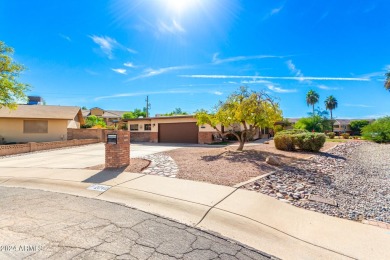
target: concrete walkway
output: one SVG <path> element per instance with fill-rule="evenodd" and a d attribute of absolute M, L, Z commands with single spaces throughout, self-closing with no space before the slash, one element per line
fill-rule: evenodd
<path fill-rule="evenodd" d="M 261 194 L 235 188 L 164 177 L 139 174 L 75 169 L 33 169 L 0 167 L 0 186 L 9 187 L 20 187 L 57 192 L 98 199 L 118 203 L 169 218 L 191 226 L 213 231 L 275 256 L 286 259 L 390 259 L 390 234 L 388 230 L 351 221 L 337 218 L 295 207 Z M 92 182 L 106 186 L 94 187 L 98 190 L 90 190 Z"/>

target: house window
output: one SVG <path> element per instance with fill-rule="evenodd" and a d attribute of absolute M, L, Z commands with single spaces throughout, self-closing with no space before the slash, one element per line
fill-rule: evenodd
<path fill-rule="evenodd" d="M 133 131 L 138 131 L 138 124 L 130 124 L 130 130 Z"/>
<path fill-rule="evenodd" d="M 151 124 L 145 124 L 144 127 L 145 132 L 146 131 L 150 131 L 151 129 Z"/>
<path fill-rule="evenodd" d="M 25 133 L 48 133 L 48 121 L 46 120 L 24 120 L 23 131 Z"/>

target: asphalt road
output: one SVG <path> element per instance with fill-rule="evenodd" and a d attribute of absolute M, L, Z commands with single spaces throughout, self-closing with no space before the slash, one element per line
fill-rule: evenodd
<path fill-rule="evenodd" d="M 0 187 L 0 259 L 19 259 L 27 257 L 27 259 L 140 259 L 197 259 L 271 259 L 268 255 L 220 237 L 214 234 L 208 233 L 159 217 L 120 205 L 103 201 L 56 193 L 18 188 L 10 188 Z"/>

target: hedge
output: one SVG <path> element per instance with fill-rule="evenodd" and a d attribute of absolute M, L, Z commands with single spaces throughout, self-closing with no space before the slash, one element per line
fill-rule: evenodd
<path fill-rule="evenodd" d="M 306 131 L 302 133 L 294 133 L 290 130 L 286 130 L 290 133 L 280 133 L 274 137 L 275 147 L 280 150 L 290 151 L 294 151 L 297 147 L 302 150 L 306 151 L 310 151 L 317 152 L 322 148 L 326 140 L 326 135 L 322 133 L 311 133 Z"/>

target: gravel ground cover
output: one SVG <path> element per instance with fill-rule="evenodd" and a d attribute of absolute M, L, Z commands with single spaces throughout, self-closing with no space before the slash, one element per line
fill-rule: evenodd
<path fill-rule="evenodd" d="M 329 152 L 317 155 L 309 160 L 297 160 L 294 165 L 285 166 L 278 172 L 245 186 L 246 189 L 258 191 L 293 205 L 335 216 L 354 220 L 369 219 L 390 223 L 390 145 L 378 144 L 367 142 L 350 142 L 343 144 L 339 144 Z M 310 200 L 313 194 L 326 199 L 326 203 Z M 327 203 L 335 203 L 337 205 L 331 205 Z"/>
<path fill-rule="evenodd" d="M 244 147 L 244 151 L 240 152 L 236 151 L 237 146 L 217 147 L 212 146 L 208 147 L 194 147 L 178 149 L 166 152 L 164 154 L 171 157 L 176 163 L 179 169 L 176 175 L 177 178 L 199 181 L 228 186 L 233 186 L 236 184 L 249 180 L 255 177 L 278 169 L 264 162 L 268 155 L 277 155 L 283 164 L 288 164 L 300 158 L 307 158 L 313 155 L 313 153 L 301 152 L 291 152 L 276 150 L 273 140 L 268 144 L 249 144 Z M 323 151 L 338 144 L 335 143 L 326 143 L 323 149 Z"/>
<path fill-rule="evenodd" d="M 111 170 L 115 171 L 128 172 L 136 173 L 140 173 L 150 165 L 150 161 L 145 159 L 137 158 L 131 158 L 131 162 L 129 166 L 125 168 L 113 169 Z M 94 170 L 103 170 L 105 169 L 105 165 L 103 164 L 99 165 L 98 165 L 85 168 L 85 169 Z M 106 169 L 109 170 L 111 169 Z"/>

